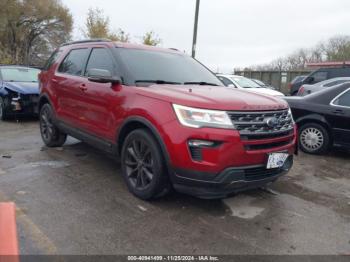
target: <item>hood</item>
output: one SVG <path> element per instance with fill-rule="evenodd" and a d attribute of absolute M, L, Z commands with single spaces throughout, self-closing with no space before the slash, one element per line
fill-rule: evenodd
<path fill-rule="evenodd" d="M 270 96 L 249 92 L 242 90 L 218 86 L 202 86 L 194 85 L 190 86 L 178 85 L 152 85 L 148 87 L 138 87 L 138 94 L 151 97 L 180 105 L 206 109 L 221 110 L 243 110 L 247 111 L 260 110 L 275 110 L 287 108 L 288 104 L 282 99 Z"/>
<path fill-rule="evenodd" d="M 244 90 L 251 92 L 273 96 L 282 97 L 284 96 L 284 94 L 278 91 L 272 89 L 266 88 L 247 88 Z"/>
<path fill-rule="evenodd" d="M 8 89 L 17 93 L 24 94 L 39 94 L 39 83 L 37 82 L 4 82 L 4 87 L 6 87 Z"/>

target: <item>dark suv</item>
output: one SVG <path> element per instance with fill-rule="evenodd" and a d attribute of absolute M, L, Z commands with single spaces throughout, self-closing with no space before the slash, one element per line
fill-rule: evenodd
<path fill-rule="evenodd" d="M 290 94 L 294 96 L 298 93 L 300 87 L 305 84 L 312 85 L 322 81 L 338 77 L 350 77 L 350 68 L 349 66 L 345 66 L 343 67 L 321 68 L 311 73 L 306 77 L 305 78 L 290 84 Z"/>
<path fill-rule="evenodd" d="M 130 191 L 141 199 L 148 199 L 163 195 L 173 187 L 179 191 L 201 197 L 212 198 L 223 197 L 230 193 L 261 186 L 276 180 L 280 176 L 287 173 L 292 166 L 296 139 L 296 128 L 287 103 L 280 99 L 228 88 L 224 87 L 214 74 L 195 60 L 181 52 L 174 50 L 105 41 L 82 41 L 65 45 L 54 52 L 40 76 L 41 94 L 39 102 L 41 135 L 45 144 L 50 147 L 62 146 L 68 134 L 117 156 L 121 157 L 122 174 Z"/>

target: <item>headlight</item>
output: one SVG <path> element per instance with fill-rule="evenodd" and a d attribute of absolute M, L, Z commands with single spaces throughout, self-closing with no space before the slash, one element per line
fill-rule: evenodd
<path fill-rule="evenodd" d="M 231 129 L 235 127 L 225 111 L 210 110 L 194 108 L 173 104 L 174 109 L 176 113 L 178 119 L 182 125 L 195 128 L 207 127 L 222 128 L 229 128 Z"/>
<path fill-rule="evenodd" d="M 288 115 L 291 119 L 293 123 L 295 123 L 292 113 L 291 109 L 289 106 Z"/>

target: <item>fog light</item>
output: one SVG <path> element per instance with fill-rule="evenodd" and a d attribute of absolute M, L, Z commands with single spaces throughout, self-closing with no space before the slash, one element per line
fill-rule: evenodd
<path fill-rule="evenodd" d="M 216 143 L 212 141 L 200 140 L 190 140 L 188 143 L 190 147 L 212 147 L 216 145 Z"/>

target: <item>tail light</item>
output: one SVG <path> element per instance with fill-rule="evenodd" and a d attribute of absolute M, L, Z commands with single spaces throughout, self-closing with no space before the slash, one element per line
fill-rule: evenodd
<path fill-rule="evenodd" d="M 287 85 L 289 90 L 292 88 L 292 83 L 290 83 Z"/>
<path fill-rule="evenodd" d="M 303 95 L 305 90 L 304 86 L 301 86 L 298 91 L 298 94 L 296 95 L 301 96 Z"/>

